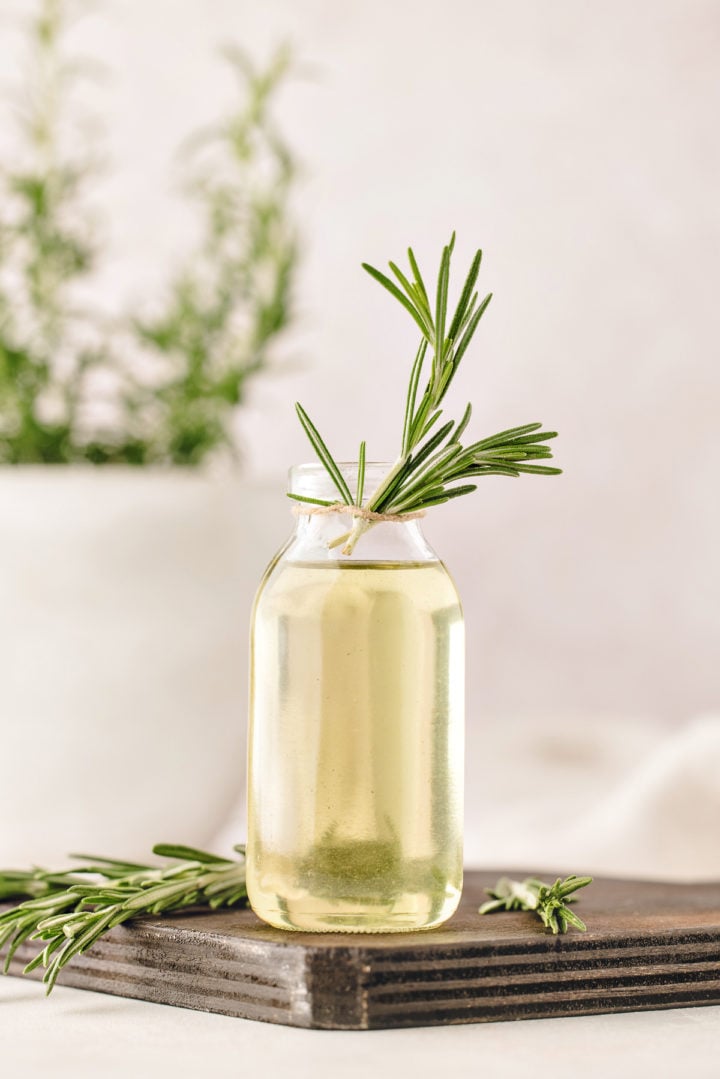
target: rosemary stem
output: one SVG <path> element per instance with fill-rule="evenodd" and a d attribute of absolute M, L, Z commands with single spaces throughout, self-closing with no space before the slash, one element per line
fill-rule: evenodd
<path fill-rule="evenodd" d="M 377 509 L 383 496 L 399 473 L 405 467 L 410 453 L 399 456 L 392 468 L 384 478 L 367 501 L 367 508 L 372 511 Z M 376 523 L 362 518 L 357 518 L 353 527 L 342 550 L 343 555 L 351 555 L 359 539 Z M 338 538 L 329 545 L 333 547 L 338 545 L 342 540 Z"/>
<path fill-rule="evenodd" d="M 397 458 L 396 462 L 367 501 L 367 508 L 370 510 L 375 510 L 379 504 L 382 497 L 391 485 L 398 474 L 405 466 L 411 454 L 407 453 Z"/>
<path fill-rule="evenodd" d="M 346 543 L 341 550 L 344 555 L 352 555 L 355 546 L 361 537 L 373 527 L 377 522 L 367 520 L 362 518 L 358 518 L 357 522 L 352 530 Z"/>
<path fill-rule="evenodd" d="M 348 540 L 352 533 L 352 530 L 347 530 L 339 536 L 330 541 L 329 541 L 327 545 L 328 549 L 333 549 L 343 544 Z"/>

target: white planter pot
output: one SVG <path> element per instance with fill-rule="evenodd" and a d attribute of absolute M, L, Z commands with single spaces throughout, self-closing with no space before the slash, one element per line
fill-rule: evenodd
<path fill-rule="evenodd" d="M 61 862 L 68 850 L 142 858 L 155 841 L 203 844 L 215 833 L 244 785 L 248 625 L 252 599 L 263 569 L 291 528 L 281 484 L 262 485 L 190 472 L 100 468 L 26 467 L 0 470 L 0 730 L 2 749 L 0 784 L 0 865 Z"/>

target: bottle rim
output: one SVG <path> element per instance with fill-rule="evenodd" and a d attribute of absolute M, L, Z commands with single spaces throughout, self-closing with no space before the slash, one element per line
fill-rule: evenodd
<path fill-rule="evenodd" d="M 290 493 L 326 499 L 340 498 L 333 481 L 322 464 L 318 462 L 296 464 L 289 471 L 288 489 Z M 365 469 L 365 479 L 364 488 L 366 496 L 372 493 L 393 466 L 392 462 L 367 461 Z M 354 495 L 357 488 L 358 461 L 337 461 L 338 469 Z"/>

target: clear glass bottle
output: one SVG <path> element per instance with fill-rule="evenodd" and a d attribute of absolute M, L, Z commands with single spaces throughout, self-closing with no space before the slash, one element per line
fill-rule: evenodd
<path fill-rule="evenodd" d="M 256 597 L 252 619 L 248 788 L 247 888 L 252 909 L 265 921 L 280 928 L 309 931 L 393 932 L 433 928 L 447 919 L 458 905 L 462 884 L 462 818 L 464 713 L 464 625 L 460 602 L 452 578 L 425 540 L 419 521 L 378 523 L 364 534 L 350 557 L 327 545 L 353 525 L 348 515 L 309 515 L 300 502 L 295 532 L 267 570 Z M 336 493 L 322 465 L 300 465 L 291 471 L 291 492 L 332 500 Z M 368 464 L 365 489 L 372 492 L 392 466 Z M 351 490 L 355 491 L 357 465 L 340 466 Z"/>

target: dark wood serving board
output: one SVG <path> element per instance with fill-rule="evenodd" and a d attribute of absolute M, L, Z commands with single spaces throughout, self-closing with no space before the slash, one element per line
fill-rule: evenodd
<path fill-rule="evenodd" d="M 289 933 L 267 927 L 249 910 L 189 913 L 136 921 L 131 927 L 119 927 L 62 972 L 60 984 L 228 1015 L 302 1027 L 362 1030 L 376 1028 L 489 1021 L 720 1004 L 720 882 L 692 885 L 598 879 L 582 894 L 576 907 L 589 929 L 554 938 L 528 913 L 505 913 L 482 917 L 477 913 L 484 889 L 501 874 L 469 872 L 459 912 L 440 929 L 420 933 L 375 935 Z M 18 974 L 34 951 L 25 944 L 11 970 Z"/>

